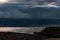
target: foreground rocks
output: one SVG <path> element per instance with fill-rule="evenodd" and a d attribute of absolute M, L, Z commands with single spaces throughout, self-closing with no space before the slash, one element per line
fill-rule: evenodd
<path fill-rule="evenodd" d="M 19 33 L 9 32 L 0 32 L 0 40 L 39 40 L 41 39 L 37 36 L 30 34 Z"/>
<path fill-rule="evenodd" d="M 52 38 L 55 39 L 56 38 L 60 38 L 60 27 L 48 27 L 46 28 L 40 32 L 34 32 L 34 34 L 29 34 L 23 33 L 11 32 L 0 32 L 0 40 L 40 40 L 50 38 L 49 40 Z"/>
<path fill-rule="evenodd" d="M 40 32 L 34 32 L 34 35 L 37 35 L 41 37 L 50 38 L 60 38 L 60 27 L 48 27 L 46 28 Z"/>

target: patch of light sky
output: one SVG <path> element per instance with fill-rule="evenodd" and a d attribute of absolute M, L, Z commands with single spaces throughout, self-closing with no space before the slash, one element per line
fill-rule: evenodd
<path fill-rule="evenodd" d="M 0 4 L 3 3 L 15 2 L 17 3 L 18 2 L 23 2 L 27 0 L 0 0 Z"/>

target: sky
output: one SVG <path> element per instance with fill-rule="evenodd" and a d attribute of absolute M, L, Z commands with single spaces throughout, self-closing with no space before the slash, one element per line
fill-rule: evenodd
<path fill-rule="evenodd" d="M 3 3 L 15 2 L 26 3 L 32 1 L 30 0 L 0 0 L 0 4 Z"/>
<path fill-rule="evenodd" d="M 0 3 L 4 2 L 2 3 L 11 2 L 31 2 L 33 0 L 0 0 Z M 51 2 L 52 1 L 54 2 L 56 0 L 46 0 L 47 1 Z M 37 1 L 42 1 L 40 0 L 34 0 Z M 42 0 L 44 1 L 46 1 L 44 0 Z"/>

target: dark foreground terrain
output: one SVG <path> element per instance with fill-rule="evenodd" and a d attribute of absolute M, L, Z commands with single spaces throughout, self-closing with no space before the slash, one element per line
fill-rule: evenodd
<path fill-rule="evenodd" d="M 55 39 L 58 40 L 56 38 L 60 39 L 60 27 L 48 27 L 46 28 L 40 32 L 35 32 L 32 34 L 23 33 L 11 32 L 0 32 L 0 40 L 42 40 L 49 39 L 50 40 L 51 39 L 52 40 L 53 37 L 53 40 Z"/>
<path fill-rule="evenodd" d="M 0 40 L 39 40 L 41 39 L 37 36 L 30 34 L 19 33 L 9 32 L 0 32 Z"/>
<path fill-rule="evenodd" d="M 43 30 L 44 31 L 38 32 L 34 32 L 34 34 L 42 37 L 49 38 L 60 38 L 60 27 L 48 27 Z"/>

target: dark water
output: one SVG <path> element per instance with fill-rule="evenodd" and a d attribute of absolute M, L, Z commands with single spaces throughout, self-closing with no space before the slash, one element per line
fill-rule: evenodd
<path fill-rule="evenodd" d="M 4 26 L 9 27 L 7 26 L 14 27 L 12 26 L 17 27 L 28 27 L 42 25 L 48 25 L 53 24 L 51 25 L 55 24 L 53 25 L 57 24 L 60 24 L 60 7 L 55 8 L 57 7 L 42 7 L 30 8 L 23 6 L 20 5 L 19 7 L 17 4 L 11 5 L 13 4 L 4 4 L 7 6 L 4 6 L 0 7 L 0 26 Z"/>
<path fill-rule="evenodd" d="M 30 27 L 36 25 L 36 26 L 41 25 L 46 25 L 53 24 L 51 25 L 56 24 L 60 24 L 60 19 L 40 19 L 36 20 L 32 19 L 20 19 L 22 18 L 18 19 L 6 18 L 0 18 L 0 26 L 11 27 Z"/>

